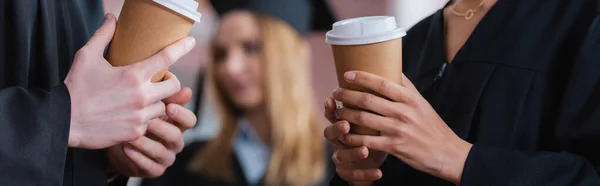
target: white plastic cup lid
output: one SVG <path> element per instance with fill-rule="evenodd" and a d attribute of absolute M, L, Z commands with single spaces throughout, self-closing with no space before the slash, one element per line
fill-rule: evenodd
<path fill-rule="evenodd" d="M 395 17 L 387 16 L 370 16 L 368 17 L 362 17 L 343 20 L 337 22 L 333 24 L 333 29 L 326 33 L 326 43 L 334 45 L 358 45 L 369 44 L 387 41 L 403 37 L 407 34 L 404 29 L 398 27 Z"/>
<path fill-rule="evenodd" d="M 202 14 L 198 12 L 197 11 L 199 4 L 194 0 L 152 0 L 155 2 L 166 7 L 187 17 L 195 21 L 196 22 L 200 22 Z"/>

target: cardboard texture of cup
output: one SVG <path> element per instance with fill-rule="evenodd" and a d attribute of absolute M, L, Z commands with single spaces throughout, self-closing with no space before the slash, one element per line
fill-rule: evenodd
<path fill-rule="evenodd" d="M 406 35 L 404 29 L 398 27 L 394 17 L 382 16 L 372 16 L 355 18 L 339 21 L 333 24 L 333 29 L 326 34 L 326 42 L 332 45 L 338 81 L 340 87 L 347 89 L 372 93 L 381 97 L 381 95 L 361 87 L 350 84 L 345 81 L 343 76 L 346 71 L 363 71 L 377 75 L 399 84 L 402 82 L 402 37 Z M 350 132 L 355 134 L 374 135 L 380 135 L 379 131 L 352 124 Z M 352 105 L 344 104 L 344 107 L 360 110 L 365 110 Z"/>
<path fill-rule="evenodd" d="M 156 54 L 166 47 L 187 36 L 194 23 L 200 21 L 201 14 L 197 12 L 198 4 L 195 0 L 125 0 L 117 25 L 116 30 L 108 51 L 107 60 L 114 66 L 125 66 L 142 61 Z M 167 72 L 167 68 L 152 77 L 152 82 L 158 82 L 162 80 Z"/>

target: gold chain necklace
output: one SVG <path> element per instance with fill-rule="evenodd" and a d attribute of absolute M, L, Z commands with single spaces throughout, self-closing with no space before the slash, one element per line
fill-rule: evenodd
<path fill-rule="evenodd" d="M 482 0 L 479 5 L 475 8 L 472 9 L 468 9 L 465 13 L 461 13 L 457 12 L 454 8 L 455 5 L 449 7 L 450 11 L 455 15 L 457 16 L 464 17 L 467 21 L 472 19 L 476 13 L 482 9 L 484 5 L 488 0 Z"/>

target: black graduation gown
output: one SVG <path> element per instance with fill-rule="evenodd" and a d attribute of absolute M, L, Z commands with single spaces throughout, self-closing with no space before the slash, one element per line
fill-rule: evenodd
<path fill-rule="evenodd" d="M 502 186 L 556 186 L 600 185 L 600 16 L 600 1 L 594 0 L 499 0 L 477 27 L 450 65 L 444 60 L 443 15 L 441 10 L 414 26 L 404 39 L 404 72 L 456 134 L 474 145 L 469 154 L 464 167 L 461 185 Z M 383 176 L 375 185 L 453 185 L 445 181 L 415 170 L 394 157 L 389 157 L 382 166 Z M 336 176 L 332 181 L 331 185 L 348 185 Z"/>
<path fill-rule="evenodd" d="M 203 175 L 191 172 L 189 168 L 190 163 L 201 150 L 203 149 L 207 142 L 195 142 L 183 148 L 185 149 L 179 154 L 178 154 L 174 165 L 168 168 L 164 175 L 158 178 L 142 180 L 142 186 L 196 186 L 200 185 L 205 186 L 248 186 L 248 185 L 240 164 L 235 154 L 230 155 L 233 163 L 231 168 L 234 170 L 234 180 L 221 180 L 204 176 Z M 326 159 L 330 162 L 327 166 L 327 177 L 321 185 L 327 185 L 329 179 L 335 170 L 333 164 L 330 160 L 332 149 L 328 148 Z M 265 185 L 263 181 L 258 185 Z"/>
<path fill-rule="evenodd" d="M 67 149 L 70 121 L 70 96 L 63 82 L 69 70 L 76 51 L 84 45 L 93 33 L 103 22 L 103 9 L 101 0 L 1 0 L 0 5 L 0 185 L 5 186 L 73 186 L 94 186 L 106 185 L 106 175 L 105 156 L 103 152 L 78 149 Z"/>

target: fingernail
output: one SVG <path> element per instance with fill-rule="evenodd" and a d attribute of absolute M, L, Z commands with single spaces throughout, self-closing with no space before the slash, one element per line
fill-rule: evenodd
<path fill-rule="evenodd" d="M 105 23 L 111 20 L 112 18 L 113 17 L 109 15 L 111 14 L 106 14 L 105 17 L 104 21 Z"/>
<path fill-rule="evenodd" d="M 168 113 L 170 117 L 173 117 L 177 115 L 179 109 L 175 106 L 171 105 L 169 110 Z"/>
<path fill-rule="evenodd" d="M 188 40 L 186 44 L 188 49 L 190 49 L 190 50 L 195 47 L 196 42 L 195 38 L 192 37 L 192 38 Z"/>
<path fill-rule="evenodd" d="M 346 72 L 344 75 L 344 76 L 346 79 L 351 81 L 355 79 L 356 75 L 354 72 Z"/>
<path fill-rule="evenodd" d="M 132 153 L 133 149 L 132 148 L 128 146 L 124 146 L 124 151 L 127 155 L 128 154 Z"/>
<path fill-rule="evenodd" d="M 328 104 L 329 99 L 328 97 L 325 101 L 324 106 L 325 109 L 329 109 Z"/>
<path fill-rule="evenodd" d="M 339 137 L 338 140 L 343 143 L 345 143 L 344 140 L 344 138 L 343 137 Z"/>
<path fill-rule="evenodd" d="M 341 90 L 341 88 L 337 88 L 333 91 L 333 95 L 338 95 Z"/>

